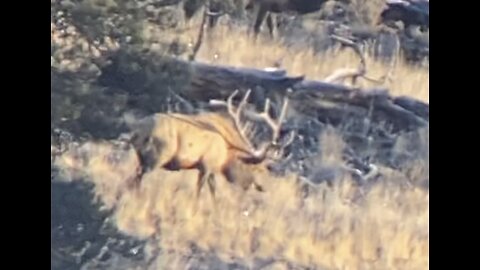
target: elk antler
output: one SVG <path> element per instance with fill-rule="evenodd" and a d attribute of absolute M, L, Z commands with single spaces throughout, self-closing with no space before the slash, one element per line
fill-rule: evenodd
<path fill-rule="evenodd" d="M 285 118 L 289 102 L 288 97 L 285 95 L 283 104 L 277 120 L 275 120 L 271 117 L 269 113 L 270 109 L 270 99 L 266 99 L 263 112 L 259 113 L 253 113 L 248 115 L 257 120 L 261 120 L 265 121 L 272 130 L 272 137 L 270 141 L 263 144 L 253 155 L 256 157 L 265 157 L 269 147 L 274 146 L 275 148 L 280 147 L 277 151 L 276 156 L 272 159 L 279 159 L 283 154 L 283 148 L 284 148 L 293 142 L 294 136 L 294 131 L 291 132 L 288 139 L 280 146 L 279 142 L 278 141 L 280 136 L 281 126 Z"/>
<path fill-rule="evenodd" d="M 269 115 L 270 105 L 270 100 L 266 98 L 266 100 L 263 112 L 259 113 L 250 113 L 247 115 L 256 120 L 262 120 L 266 122 L 272 130 L 272 137 L 270 141 L 265 143 L 258 149 L 254 147 L 246 135 L 246 130 L 248 130 L 248 125 L 242 126 L 240 118 L 241 117 L 242 109 L 246 106 L 248 98 L 252 90 L 248 90 L 236 109 L 232 103 L 234 97 L 238 94 L 239 90 L 235 90 L 229 97 L 226 102 L 217 100 L 210 100 L 210 105 L 220 105 L 227 106 L 228 112 L 232 118 L 235 126 L 242 140 L 245 142 L 249 149 L 249 154 L 253 156 L 254 159 L 261 159 L 265 158 L 267 152 L 270 147 L 273 146 L 277 147 L 279 145 L 278 140 L 280 136 L 281 126 L 284 119 L 285 118 L 288 105 L 288 98 L 285 97 L 281 111 L 277 120 L 275 120 Z M 294 133 L 292 132 L 289 137 L 281 146 L 285 147 L 292 143 L 294 138 Z"/>
<path fill-rule="evenodd" d="M 248 90 L 236 109 L 234 107 L 232 103 L 234 97 L 238 94 L 238 90 L 235 90 L 229 97 L 227 100 L 227 107 L 229 115 L 233 118 L 235 126 L 239 133 L 242 139 L 248 146 L 252 152 L 254 152 L 254 148 L 252 144 L 248 138 L 245 133 L 246 131 L 246 126 L 242 127 L 240 118 L 242 110 L 245 106 L 250 95 L 251 91 L 252 90 Z"/>
<path fill-rule="evenodd" d="M 211 99 L 209 103 L 210 105 L 219 106 L 225 106 L 234 123 L 235 127 L 243 142 L 247 145 L 249 153 L 253 154 L 256 152 L 254 147 L 246 135 L 246 131 L 249 129 L 249 125 L 242 126 L 241 121 L 241 116 L 242 110 L 246 105 L 251 92 L 251 90 L 248 90 L 243 98 L 239 104 L 236 109 L 233 105 L 233 98 L 237 95 L 239 91 L 235 90 L 227 99 L 227 101 Z"/>
<path fill-rule="evenodd" d="M 263 120 L 269 125 L 272 130 L 272 137 L 271 141 L 274 145 L 275 144 L 277 143 L 280 135 L 281 127 L 283 121 L 286 115 L 286 113 L 289 101 L 287 97 L 286 98 L 285 96 L 283 105 L 278 118 L 276 121 L 272 119 L 269 113 L 270 109 L 270 101 L 267 97 L 265 104 L 264 109 L 262 113 L 250 114 L 251 117 L 258 120 Z M 290 137 L 286 143 L 289 144 L 293 141 L 293 136 L 290 140 Z"/>

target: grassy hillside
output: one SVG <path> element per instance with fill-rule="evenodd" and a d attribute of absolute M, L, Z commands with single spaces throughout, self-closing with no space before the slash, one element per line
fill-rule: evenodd
<path fill-rule="evenodd" d="M 111 250 L 105 251 L 109 256 L 91 255 L 86 259 L 73 260 L 72 265 L 87 265 L 109 269 L 145 269 L 148 263 L 152 269 L 404 269 L 428 269 L 429 244 L 428 128 L 412 134 L 399 134 L 392 151 L 405 154 L 409 160 L 400 168 L 380 167 L 381 176 L 364 185 L 358 185 L 349 174 L 336 171 L 331 185 L 321 182 L 313 175 L 306 178 L 293 171 L 283 176 L 256 170 L 266 193 L 259 193 L 252 190 L 245 192 L 221 179 L 217 180 L 218 209 L 214 212 L 207 188 L 202 191 L 198 213 L 193 212 L 197 171 L 189 170 L 174 172 L 158 169 L 146 174 L 139 191 L 127 190 L 126 179 L 133 173 L 138 162 L 132 152 L 116 147 L 109 141 L 86 140 L 87 144 L 80 148 L 72 144 L 70 150 L 57 157 L 54 165 L 62 170 L 54 181 L 80 181 L 92 184 L 96 199 L 109 214 L 108 223 L 128 237 L 145 241 L 141 250 L 144 254 L 142 261 L 125 263 L 124 256 Z M 71 24 L 66 36 L 52 20 L 52 71 L 56 72 L 52 82 L 52 126 L 56 128 L 67 122 L 76 130 L 82 130 L 83 121 L 98 125 L 98 129 L 109 129 L 108 120 L 98 124 L 102 116 L 119 115 L 130 106 L 128 92 L 110 96 L 110 92 L 119 91 L 114 87 L 98 87 L 96 80 L 100 70 L 95 62 L 107 51 L 113 51 L 124 45 L 107 36 L 103 36 L 101 49 L 90 48 L 89 38 Z M 266 35 L 253 40 L 247 33 L 245 24 L 233 29 L 225 23 L 220 23 L 216 29 L 207 32 L 196 61 L 227 65 L 262 68 L 278 65 L 292 75 L 304 75 L 309 79 L 321 80 L 338 68 L 356 68 L 360 59 L 350 50 L 329 50 L 319 53 L 308 47 L 286 47 L 281 38 L 269 39 Z M 165 44 L 180 44 L 179 55 L 184 57 L 197 37 L 200 13 L 190 21 L 167 29 L 150 22 L 138 22 L 136 36 L 131 38 L 141 40 L 141 46 L 161 53 L 171 53 L 173 46 L 166 52 Z M 429 68 L 411 65 L 398 56 L 391 80 L 385 85 L 392 95 L 405 95 L 429 103 Z M 326 129 L 316 136 L 318 154 L 307 157 L 312 167 L 328 166 L 338 168 L 343 165 L 342 154 L 345 144 L 340 130 Z M 380 1 L 354 0 L 354 5 L 364 16 L 363 20 L 370 23 L 379 11 Z M 390 72 L 390 64 L 367 55 L 367 68 L 369 77 L 378 78 Z M 71 251 L 85 249 L 82 254 L 88 254 L 90 244 L 76 244 L 74 248 L 54 251 L 55 256 L 75 257 Z M 423 151 L 420 156 L 410 156 L 413 139 L 408 136 L 415 136 L 419 141 L 414 150 Z M 371 87 L 376 85 L 362 80 L 360 86 Z M 75 198 L 75 194 L 67 194 L 69 198 Z M 83 242 L 95 241 L 89 238 Z M 378 149 L 366 149 L 373 152 Z"/>

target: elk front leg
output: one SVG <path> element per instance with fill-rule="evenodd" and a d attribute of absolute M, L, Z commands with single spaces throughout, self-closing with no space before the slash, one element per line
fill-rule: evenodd
<path fill-rule="evenodd" d="M 216 209 L 215 187 L 215 178 L 213 173 L 209 173 L 207 176 L 208 179 L 207 179 L 210 192 L 213 204 Z"/>
<path fill-rule="evenodd" d="M 214 174 L 209 172 L 204 172 L 206 171 L 202 169 L 201 171 L 200 169 L 199 177 L 197 182 L 195 210 L 194 212 L 196 213 L 198 209 L 199 199 L 200 193 L 203 186 L 206 180 L 208 184 L 211 196 L 214 208 L 215 209 L 216 209 L 215 188 L 215 181 Z"/>
<path fill-rule="evenodd" d="M 201 190 L 205 182 L 207 175 L 204 169 L 202 168 L 200 168 L 197 182 L 196 193 L 196 198 L 197 202 L 198 202 Z"/>

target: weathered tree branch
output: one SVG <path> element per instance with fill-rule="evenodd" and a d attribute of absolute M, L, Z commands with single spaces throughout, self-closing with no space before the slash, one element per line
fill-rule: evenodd
<path fill-rule="evenodd" d="M 350 38 L 343 37 L 336 35 L 331 35 L 331 38 L 339 42 L 344 46 L 351 47 L 358 56 L 359 56 L 360 60 L 359 66 L 356 68 L 344 68 L 335 70 L 332 74 L 326 77 L 323 81 L 329 83 L 343 83 L 346 79 L 351 78 L 353 87 L 355 85 L 357 80 L 361 77 L 368 81 L 381 85 L 385 83 L 386 81 L 391 79 L 392 73 L 395 66 L 396 60 L 393 61 L 386 75 L 385 75 L 378 79 L 370 78 L 367 74 L 366 60 L 364 54 L 363 54 L 359 44 Z"/>
<path fill-rule="evenodd" d="M 387 89 L 359 89 L 323 81 L 305 80 L 303 76 L 289 76 L 283 69 L 271 72 L 259 69 L 217 65 L 173 59 L 171 65 L 182 67 L 188 67 L 188 76 L 184 76 L 185 82 L 172 86 L 171 90 L 190 102 L 207 104 L 211 99 L 225 99 L 237 89 L 241 92 L 252 90 L 251 101 L 259 107 L 268 98 L 275 102 L 283 98 L 290 88 L 291 108 L 298 113 L 306 114 L 325 123 L 340 123 L 346 121 L 368 119 L 373 122 L 392 124 L 396 130 L 406 130 L 428 125 L 428 120 L 429 113 L 428 104 L 405 97 L 395 97 L 389 95 Z M 141 72 L 150 72 L 160 69 L 147 66 L 156 64 L 149 59 L 141 60 L 146 69 L 138 70 L 138 74 L 121 74 L 124 69 L 115 67 L 103 70 L 102 75 L 106 82 L 114 82 L 118 88 L 140 95 L 142 91 L 149 93 L 156 92 L 137 88 L 129 89 L 131 80 L 138 80 L 149 77 Z M 147 82 L 145 87 L 159 87 Z M 115 78 L 133 78 L 129 80 L 119 80 Z M 155 104 L 149 104 L 150 107 L 159 107 Z M 143 103 L 137 103 L 139 107 Z"/>
<path fill-rule="evenodd" d="M 257 103 L 261 103 L 264 98 L 274 96 L 278 94 L 283 95 L 287 89 L 292 89 L 291 99 L 293 108 L 300 112 L 318 116 L 324 119 L 340 119 L 339 117 L 353 114 L 366 116 L 371 107 L 379 120 L 390 122 L 399 127 L 420 127 L 428 124 L 428 105 L 421 102 L 403 97 L 393 97 L 389 95 L 387 89 L 357 89 L 341 85 L 320 81 L 305 80 L 301 77 L 291 77 L 286 75 L 284 71 L 278 72 L 268 72 L 263 70 L 248 68 L 238 68 L 222 66 L 217 66 L 199 63 L 193 63 L 194 76 L 191 83 L 186 91 L 188 96 L 198 98 L 207 102 L 211 99 L 223 99 L 236 89 L 243 91 L 250 89 L 257 89 Z"/>
<path fill-rule="evenodd" d="M 205 5 L 204 10 L 201 21 L 198 36 L 195 45 L 194 44 L 193 49 L 191 55 L 189 56 L 189 60 L 192 61 L 194 61 L 197 54 L 199 50 L 202 43 L 205 30 L 206 22 L 207 22 L 208 10 L 209 5 L 208 4 L 208 0 L 207 3 Z"/>

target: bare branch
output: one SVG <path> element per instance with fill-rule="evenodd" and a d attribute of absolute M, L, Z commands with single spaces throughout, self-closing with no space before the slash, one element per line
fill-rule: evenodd
<path fill-rule="evenodd" d="M 351 77 L 354 86 L 356 81 L 360 77 L 361 77 L 368 81 L 379 84 L 384 84 L 387 79 L 391 76 L 390 71 L 394 68 L 390 67 L 389 72 L 385 75 L 377 79 L 372 78 L 366 75 L 367 71 L 366 66 L 366 60 L 364 55 L 360 47 L 357 43 L 350 39 L 336 35 L 331 35 L 332 39 L 338 41 L 345 46 L 351 47 L 359 57 L 360 61 L 359 67 L 355 69 L 353 68 L 344 68 L 336 70 L 330 75 L 323 80 L 328 83 L 339 83 Z"/>
<path fill-rule="evenodd" d="M 193 113 L 195 110 L 194 106 L 188 101 L 182 97 L 178 94 L 173 91 L 169 88 L 168 89 L 169 93 L 181 103 L 184 105 L 188 113 Z"/>
<path fill-rule="evenodd" d="M 189 61 L 194 61 L 197 54 L 200 48 L 202 43 L 206 25 L 209 7 L 208 2 L 205 4 L 204 11 L 204 12 L 202 16 L 202 20 L 200 24 L 200 27 L 197 39 L 192 51 L 192 53 L 189 57 Z"/>
<path fill-rule="evenodd" d="M 330 83 L 334 83 L 338 81 L 342 81 L 348 78 L 352 78 L 353 83 L 354 85 L 358 77 L 363 77 L 366 73 L 366 63 L 365 58 L 361 50 L 359 45 L 353 41 L 349 39 L 335 35 L 331 35 L 332 39 L 339 41 L 342 44 L 346 46 L 351 47 L 360 58 L 360 66 L 356 69 L 342 69 L 334 71 L 331 75 L 327 77 L 324 81 Z"/>
<path fill-rule="evenodd" d="M 323 80 L 324 82 L 329 83 L 338 83 L 342 82 L 346 79 L 348 78 L 357 77 L 361 75 L 358 70 L 359 69 L 340 69 L 336 70 L 330 75 Z"/>

